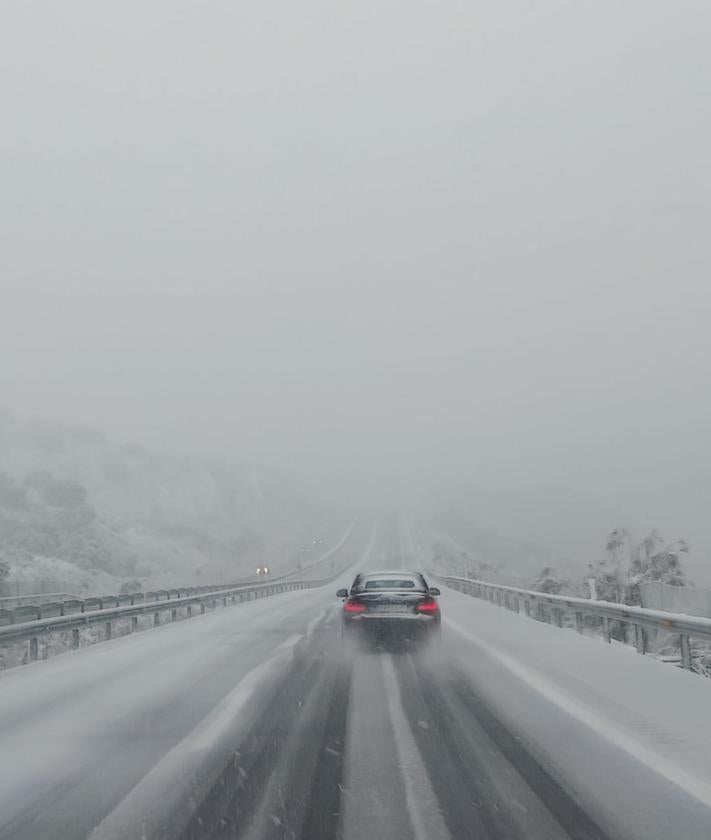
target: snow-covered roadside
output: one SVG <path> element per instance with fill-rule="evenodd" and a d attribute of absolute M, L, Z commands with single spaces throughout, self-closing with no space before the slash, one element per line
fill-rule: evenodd
<path fill-rule="evenodd" d="M 0 680 L 0 753 L 14 756 L 12 763 L 0 768 L 0 830 L 14 820 L 44 820 L 52 815 L 52 792 L 63 779 L 71 778 L 78 819 L 93 827 L 174 745 L 212 714 L 245 677 L 272 657 L 282 643 L 308 632 L 309 623 L 332 601 L 322 590 L 309 590 L 257 601 L 89 648 L 43 663 L 36 663 L 4 674 Z"/>
<path fill-rule="evenodd" d="M 256 716 L 270 694 L 275 692 L 295 660 L 297 646 L 309 637 L 308 627 L 305 634 L 295 634 L 287 638 L 270 653 L 266 659 L 251 669 L 205 718 L 167 753 L 92 832 L 90 840 L 121 840 L 127 837 L 144 837 L 175 836 L 187 823 L 195 809 L 212 785 L 233 752 L 238 749 L 241 739 L 247 736 Z"/>
<path fill-rule="evenodd" d="M 711 834 L 711 722 L 708 711 L 711 700 L 711 682 L 635 653 L 633 648 L 614 645 L 535 621 L 465 595 L 446 589 L 442 598 L 448 650 L 467 673 L 477 690 L 547 766 L 553 766 L 563 781 L 596 814 L 601 814 L 612 832 L 626 838 L 665 838 L 673 836 L 708 838 Z"/>
<path fill-rule="evenodd" d="M 330 586 L 286 593 L 170 624 L 4 673 L 0 678 L 0 753 L 13 756 L 13 761 L 0 768 L 0 835 L 9 825 L 25 827 L 28 836 L 51 836 L 60 822 L 84 837 L 182 740 L 188 749 L 219 740 L 223 725 L 245 723 L 243 701 L 258 705 L 265 687 L 277 682 L 296 639 L 308 637 L 320 615 L 335 608 L 334 590 L 348 584 L 353 574 L 346 572 Z M 165 779 L 160 774 L 176 768 L 180 762 L 171 761 L 151 778 Z M 373 545 L 373 535 L 360 558 L 366 558 Z M 55 791 L 64 791 L 56 803 Z"/>

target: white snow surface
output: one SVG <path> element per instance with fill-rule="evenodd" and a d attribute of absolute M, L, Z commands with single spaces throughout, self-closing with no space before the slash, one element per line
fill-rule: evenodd
<path fill-rule="evenodd" d="M 684 836 L 660 803 L 668 801 L 682 813 L 708 814 L 708 829 L 711 833 L 711 681 L 637 653 L 632 647 L 581 635 L 572 630 L 557 628 L 461 593 L 445 589 L 442 600 L 447 650 L 502 719 L 518 733 L 545 766 L 556 766 L 578 797 L 589 803 L 593 812 L 601 808 L 615 813 L 614 828 L 628 837 L 640 837 L 640 826 L 646 825 L 647 837 L 663 837 L 667 819 L 671 835 Z"/>

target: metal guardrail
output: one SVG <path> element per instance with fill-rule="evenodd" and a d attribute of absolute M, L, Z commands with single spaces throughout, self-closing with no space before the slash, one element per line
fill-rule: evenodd
<path fill-rule="evenodd" d="M 0 610 L 11 610 L 17 607 L 29 605 L 39 605 L 43 603 L 64 602 L 62 601 L 81 599 L 78 595 L 65 592 L 53 592 L 49 593 L 39 593 L 31 595 L 13 595 L 0 597 Z"/>
<path fill-rule="evenodd" d="M 83 598 L 68 595 L 51 601 L 39 603 L 35 600 L 30 603 L 17 605 L 7 610 L 0 601 L 0 628 L 9 624 L 17 624 L 29 621 L 107 609 L 111 607 L 132 606 L 143 603 L 155 603 L 163 601 L 172 601 L 205 593 L 228 591 L 256 586 L 257 580 L 224 584 L 156 590 L 143 593 L 97 596 Z M 279 582 L 282 578 L 276 578 L 269 583 Z"/>
<path fill-rule="evenodd" d="M 64 614 L 66 610 L 84 612 L 90 610 L 102 609 L 109 605 L 119 606 L 137 603 L 141 598 L 151 602 L 172 599 L 207 592 L 232 590 L 262 584 L 263 580 L 258 577 L 253 576 L 228 583 L 155 590 L 143 593 L 96 596 L 91 597 L 61 592 L 51 593 L 39 593 L 31 595 L 0 596 L 0 626 L 25 621 L 32 614 L 37 620 Z M 309 565 L 268 578 L 268 583 L 275 583 L 302 578 L 335 555 L 346 545 L 359 521 L 355 519 L 340 540 L 321 557 Z"/>
<path fill-rule="evenodd" d="M 596 601 L 579 598 L 548 594 L 472 579 L 435 574 L 431 575 L 452 588 L 518 612 L 522 609 L 528 615 L 533 615 L 535 610 L 540 618 L 547 618 L 561 628 L 565 614 L 574 614 L 577 632 L 583 633 L 586 616 L 601 619 L 605 640 L 612 642 L 611 622 L 618 622 L 634 627 L 636 650 L 643 655 L 649 649 L 649 630 L 662 630 L 679 636 L 682 668 L 692 669 L 691 637 L 711 641 L 711 619 L 661 611 L 603 601 Z"/>
<path fill-rule="evenodd" d="M 228 589 L 199 592 L 173 599 L 129 604 L 32 620 L 0 627 L 0 645 L 12 642 L 30 641 L 29 658 L 31 662 L 38 658 L 40 636 L 61 630 L 72 630 L 72 648 L 79 648 L 79 630 L 93 624 L 104 624 L 105 639 L 110 639 L 112 634 L 112 622 L 118 619 L 131 618 L 131 631 L 138 629 L 138 616 L 152 614 L 154 627 L 160 624 L 160 611 L 170 609 L 172 621 L 178 620 L 178 608 L 185 607 L 189 619 L 192 615 L 192 607 L 200 606 L 200 614 L 204 614 L 208 605 L 216 607 L 221 599 L 225 606 L 268 596 L 297 589 L 310 589 L 330 583 L 343 573 L 343 569 L 325 580 L 272 582 Z"/>
<path fill-rule="evenodd" d="M 82 599 L 71 596 L 67 599 L 41 604 L 35 603 L 4 611 L 0 605 L 0 646 L 29 640 L 29 661 L 38 660 L 39 639 L 42 635 L 58 631 L 72 631 L 72 648 L 80 647 L 80 630 L 88 626 L 104 623 L 104 639 L 112 638 L 112 622 L 121 619 L 131 618 L 130 633 L 137 629 L 139 616 L 153 614 L 153 626 L 160 625 L 160 612 L 170 610 L 172 622 L 178 619 L 178 610 L 184 609 L 186 617 L 192 617 L 192 606 L 199 606 L 201 615 L 205 613 L 207 605 L 216 606 L 221 599 L 223 606 L 287 591 L 315 588 L 332 582 L 353 564 L 355 558 L 351 558 L 328 576 L 320 579 L 292 579 L 293 572 L 264 581 L 249 580 L 217 585 L 158 590 L 139 593 L 86 598 Z M 309 568 L 312 569 L 341 550 L 351 537 L 358 520 L 355 520 L 339 543 Z"/>
<path fill-rule="evenodd" d="M 77 649 L 80 643 L 79 629 L 96 624 L 104 623 L 104 636 L 106 640 L 112 638 L 112 622 L 119 619 L 131 618 L 131 632 L 138 628 L 138 616 L 152 614 L 154 626 L 160 625 L 160 611 L 171 610 L 171 621 L 178 620 L 178 608 L 186 608 L 186 617 L 191 617 L 193 605 L 199 606 L 200 614 L 204 614 L 208 605 L 216 607 L 221 599 L 223 606 L 289 591 L 313 588 L 331 583 L 346 570 L 342 569 L 325 579 L 306 581 L 272 581 L 261 584 L 245 585 L 223 589 L 197 588 L 176 597 L 157 600 L 148 600 L 138 596 L 120 596 L 131 599 L 131 603 L 117 603 L 108 608 L 101 604 L 97 608 L 45 617 L 0 626 L 0 645 L 29 640 L 29 661 L 38 660 L 39 638 L 45 633 L 72 630 L 72 648 Z M 180 589 L 167 591 L 179 593 Z M 99 601 L 103 599 L 87 599 Z"/>
<path fill-rule="evenodd" d="M 155 627 L 160 623 L 160 612 L 170 608 L 172 620 L 177 620 L 179 608 L 186 608 L 187 617 L 191 617 L 193 605 L 199 605 L 201 614 L 205 613 L 207 605 L 216 606 L 221 598 L 225 607 L 230 599 L 233 603 L 292 589 L 306 587 L 300 584 L 267 584 L 187 594 L 173 599 L 135 601 L 135 595 L 132 603 L 124 604 L 117 603 L 108 608 L 100 603 L 93 609 L 46 617 L 0 626 L 0 644 L 29 640 L 29 657 L 31 661 L 38 659 L 39 637 L 49 632 L 72 630 L 72 648 L 78 648 L 80 641 L 79 631 L 82 627 L 102 623 L 105 627 L 105 639 L 112 638 L 112 620 L 132 618 L 131 630 L 137 629 L 139 615 L 152 614 Z M 81 606 L 88 606 L 88 601 L 94 600 L 99 602 L 103 599 L 90 599 Z"/>

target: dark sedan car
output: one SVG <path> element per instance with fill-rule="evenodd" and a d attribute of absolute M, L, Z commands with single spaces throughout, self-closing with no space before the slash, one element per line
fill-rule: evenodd
<path fill-rule="evenodd" d="M 338 597 L 344 598 L 342 617 L 343 631 L 351 638 L 365 634 L 372 639 L 387 639 L 412 641 L 420 639 L 430 639 L 439 634 L 441 618 L 440 608 L 436 598 L 440 593 L 437 588 L 429 587 L 423 575 L 417 572 L 387 571 L 357 574 L 350 591 L 343 589 L 337 592 Z"/>

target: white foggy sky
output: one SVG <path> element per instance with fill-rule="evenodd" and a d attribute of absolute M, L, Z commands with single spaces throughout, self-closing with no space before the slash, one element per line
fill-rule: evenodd
<path fill-rule="evenodd" d="M 333 486 L 398 493 L 416 483 L 465 478 L 507 485 L 555 483 L 593 491 L 650 522 L 703 537 L 709 502 L 709 356 L 711 6 L 705 2 L 538 2 L 312 2 L 22 2 L 0 6 L 0 283 L 0 399 L 13 410 L 97 425 L 118 439 L 273 463 Z"/>

